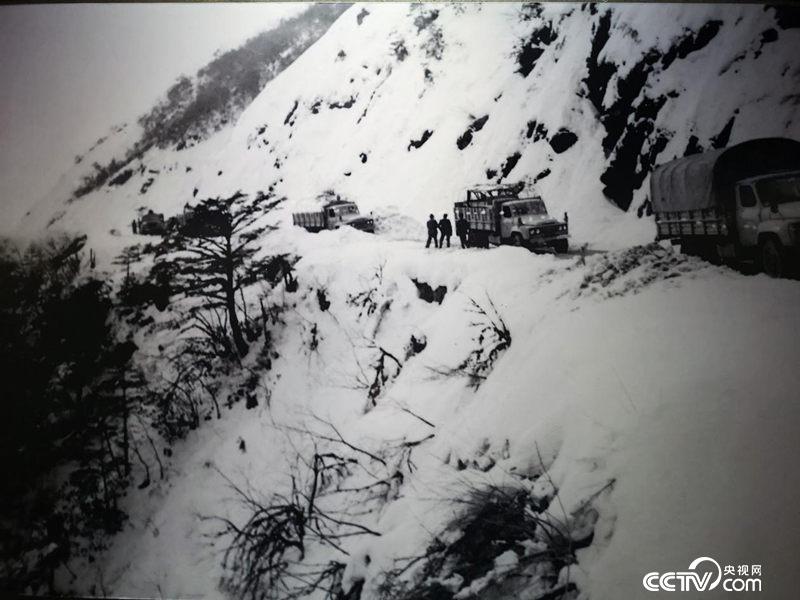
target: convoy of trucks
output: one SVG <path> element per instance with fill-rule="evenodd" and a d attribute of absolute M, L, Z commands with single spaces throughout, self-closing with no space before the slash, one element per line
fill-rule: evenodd
<path fill-rule="evenodd" d="M 139 210 L 139 215 L 135 222 L 139 233 L 143 235 L 156 235 L 163 236 L 171 232 L 177 232 L 186 237 L 215 237 L 221 235 L 225 231 L 226 223 L 225 217 L 220 213 L 202 206 L 194 207 L 186 203 L 182 212 L 165 220 L 163 213 L 156 213 L 151 209 L 145 213 L 143 208 Z"/>
<path fill-rule="evenodd" d="M 471 246 L 488 247 L 490 243 L 520 246 L 533 250 L 550 248 L 558 253 L 568 252 L 569 244 L 568 217 L 566 213 L 562 222 L 550 216 L 544 203 L 540 197 L 531 195 L 523 196 L 524 182 L 510 185 L 488 185 L 469 188 L 466 192 L 466 200 L 454 203 L 454 213 L 457 220 L 462 215 L 468 223 L 468 238 Z"/>
<path fill-rule="evenodd" d="M 302 227 L 311 232 L 317 232 L 323 230 L 339 229 L 343 224 L 359 230 L 374 233 L 374 221 L 372 217 L 361 215 L 356 204 L 352 202 L 340 200 L 334 200 L 324 204 L 320 211 L 293 213 L 293 225 Z"/>
<path fill-rule="evenodd" d="M 800 142 L 785 138 L 763 138 L 680 158 L 655 167 L 650 178 L 650 199 L 655 218 L 658 240 L 670 240 L 686 253 L 700 256 L 712 262 L 753 262 L 771 276 L 779 277 L 794 272 L 800 260 Z M 526 247 L 531 250 L 548 249 L 562 254 L 569 249 L 568 214 L 561 221 L 550 216 L 542 199 L 533 194 L 523 195 L 524 183 L 502 185 L 484 185 L 467 188 L 465 200 L 454 203 L 455 219 L 465 218 L 469 245 L 480 247 L 504 244 Z M 335 229 L 345 225 L 371 233 L 375 231 L 374 218 L 360 214 L 357 204 L 337 198 L 324 203 L 319 211 L 293 213 L 293 224 L 312 232 Z M 177 229 L 190 236 L 214 235 L 217 227 L 216 215 L 202 213 L 187 205 L 183 213 L 165 222 L 163 214 L 142 210 L 136 222 L 140 235 L 163 235 L 169 230 Z"/>
<path fill-rule="evenodd" d="M 651 175 L 651 201 L 657 228 L 657 240 L 669 240 L 680 245 L 684 252 L 700 256 L 712 262 L 727 261 L 753 261 L 769 275 L 779 277 L 788 274 L 796 266 L 800 247 L 800 142 L 784 138 L 765 138 L 747 141 L 730 147 L 681 158 L 656 167 Z"/>

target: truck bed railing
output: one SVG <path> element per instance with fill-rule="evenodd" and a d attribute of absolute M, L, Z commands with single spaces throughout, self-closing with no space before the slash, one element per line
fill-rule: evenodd
<path fill-rule="evenodd" d="M 666 239 L 689 236 L 727 236 L 729 232 L 725 214 L 721 212 L 716 208 L 709 208 L 687 211 L 668 211 L 656 213 L 655 217 L 657 229 L 657 239 Z"/>
<path fill-rule="evenodd" d="M 496 217 L 491 202 L 473 202 L 459 202 L 455 203 L 454 208 L 457 213 L 462 213 L 471 229 L 493 231 L 495 228 L 495 223 Z"/>

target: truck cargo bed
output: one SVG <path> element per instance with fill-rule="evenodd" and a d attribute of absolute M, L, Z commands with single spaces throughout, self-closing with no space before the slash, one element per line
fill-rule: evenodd
<path fill-rule="evenodd" d="M 309 212 L 293 213 L 293 224 L 296 226 L 300 226 L 310 230 L 320 230 L 325 227 L 324 214 L 320 211 L 316 212 Z"/>

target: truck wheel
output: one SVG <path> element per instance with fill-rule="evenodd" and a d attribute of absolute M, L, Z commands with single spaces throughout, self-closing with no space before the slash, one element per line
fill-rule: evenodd
<path fill-rule="evenodd" d="M 522 238 L 521 234 L 517 233 L 513 233 L 511 238 L 511 242 L 513 246 L 520 247 L 524 246 L 523 238 Z"/>
<path fill-rule="evenodd" d="M 568 249 L 568 240 L 557 240 L 553 245 L 555 252 L 560 254 L 567 253 Z"/>
<path fill-rule="evenodd" d="M 780 242 L 771 237 L 762 242 L 760 256 L 762 269 L 769 276 L 778 278 L 784 276 L 786 268 L 786 261 L 783 248 Z"/>
<path fill-rule="evenodd" d="M 482 231 L 478 230 L 471 230 L 469 234 L 470 245 L 474 247 L 483 248 L 488 248 L 488 234 Z"/>

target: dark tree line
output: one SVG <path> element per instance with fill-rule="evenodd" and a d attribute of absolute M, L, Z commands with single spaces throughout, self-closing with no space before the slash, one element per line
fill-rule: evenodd
<path fill-rule="evenodd" d="M 93 276 L 91 251 L 85 250 L 86 237 L 56 237 L 21 248 L 5 241 L 0 246 L 0 372 L 4 386 L 4 418 L 0 422 L 0 457 L 7 469 L 0 488 L 3 518 L 0 522 L 0 589 L 54 591 L 54 573 L 79 555 L 88 558 L 102 547 L 104 537 L 121 529 L 126 516 L 118 501 L 135 484 L 142 489 L 164 474 L 163 458 L 170 455 L 170 444 L 207 419 L 221 416 L 221 408 L 246 397 L 248 408 L 256 399 L 261 374 L 271 367 L 271 333 L 275 313 L 261 297 L 260 311 L 248 306 L 245 289 L 257 283 L 269 288 L 283 281 L 289 292 L 296 288 L 291 257 L 271 254 L 261 245 L 271 226 L 259 221 L 282 201 L 269 193 L 249 197 L 239 192 L 228 198 L 211 198 L 201 201 L 185 224 L 155 247 L 126 249 L 115 262 L 126 270 L 119 290 Z M 178 314 L 189 315 L 172 326 L 183 331 L 178 344 L 159 360 L 159 373 L 153 380 L 145 380 L 132 332 L 147 334 L 147 325 L 154 322 L 150 306 L 162 311 L 178 300 Z M 149 272 L 133 268 L 149 252 L 157 256 Z M 222 388 L 233 390 L 227 398 L 219 397 Z M 260 339 L 259 350 L 249 352 Z"/>
<path fill-rule="evenodd" d="M 202 139 L 236 117 L 260 92 L 264 85 L 289 65 L 324 33 L 349 5 L 343 4 L 318 4 L 310 7 L 300 15 L 287 19 L 273 29 L 253 37 L 240 47 L 223 53 L 199 70 L 193 79 L 182 75 L 168 91 L 165 99 L 139 120 L 145 130 L 143 141 L 163 147 L 176 144 L 180 146 L 189 144 L 192 138 Z"/>
<path fill-rule="evenodd" d="M 0 486 L 0 502 L 5 519 L 0 520 L 0 554 L 3 558 L 0 583 L 4 589 L 24 589 L 28 585 L 52 581 L 53 570 L 75 553 L 90 551 L 72 544 L 77 537 L 91 538 L 94 531 L 118 531 L 125 517 L 116 502 L 129 482 L 132 449 L 128 422 L 132 403 L 137 403 L 141 382 L 130 360 L 137 347 L 130 341 L 119 341 L 112 314 L 113 305 L 108 284 L 86 274 L 85 237 L 56 237 L 21 249 L 6 241 L 0 244 L 0 375 L 3 385 L 4 418 L 0 422 L 0 459 L 6 471 Z M 27 565 L 20 559 L 27 554 Z"/>
<path fill-rule="evenodd" d="M 192 77 L 182 76 L 169 88 L 164 98 L 138 120 L 144 131 L 140 139 L 122 155 L 105 164 L 94 163 L 91 170 L 72 193 L 77 199 L 107 184 L 125 183 L 133 161 L 139 159 L 152 147 L 174 147 L 180 150 L 203 140 L 237 118 L 269 81 L 281 72 L 327 31 L 331 24 L 348 8 L 349 4 L 330 3 L 313 5 L 297 16 L 285 20 L 273 29 L 254 36 L 238 48 L 222 53 L 202 68 Z"/>

